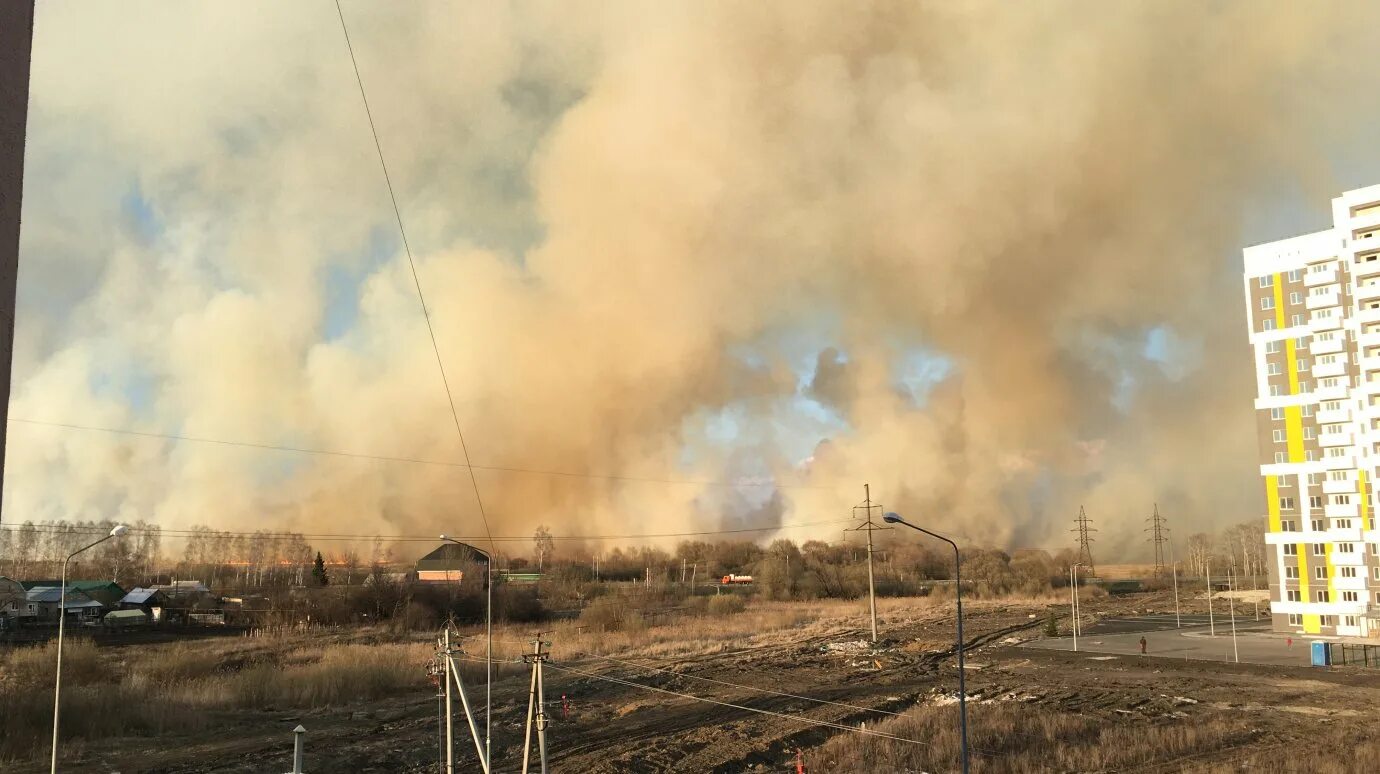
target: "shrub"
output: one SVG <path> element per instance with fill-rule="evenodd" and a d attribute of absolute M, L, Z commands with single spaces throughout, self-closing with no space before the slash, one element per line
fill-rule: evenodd
<path fill-rule="evenodd" d="M 737 614 L 743 612 L 746 608 L 746 603 L 743 598 L 735 594 L 728 594 L 710 597 L 707 608 L 710 615 L 721 616 Z"/>

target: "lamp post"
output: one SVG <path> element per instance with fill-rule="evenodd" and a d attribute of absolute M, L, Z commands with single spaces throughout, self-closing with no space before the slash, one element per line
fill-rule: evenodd
<path fill-rule="evenodd" d="M 1070 567 L 1071 599 L 1071 625 L 1073 640 L 1073 651 L 1078 652 L 1078 635 L 1080 628 L 1080 600 L 1078 590 L 1078 583 L 1077 568 L 1084 565 L 1080 563 L 1074 563 Z"/>
<path fill-rule="evenodd" d="M 492 646 L 493 642 L 492 615 L 493 611 L 492 596 L 493 587 L 492 558 L 491 554 L 443 534 L 438 537 L 444 541 L 464 546 L 485 557 L 486 563 L 486 691 L 485 702 L 485 754 L 484 769 L 491 772 L 491 723 L 490 719 L 492 707 L 491 701 L 492 693 Z"/>
<path fill-rule="evenodd" d="M 884 513 L 883 520 L 888 523 L 903 525 L 950 544 L 955 553 L 955 589 L 957 605 L 957 641 L 956 645 L 959 683 L 961 750 L 962 771 L 966 774 L 969 770 L 969 754 L 967 736 L 966 699 L 962 603 L 961 598 L 961 559 L 958 547 L 955 542 L 943 536 L 905 521 L 901 516 L 893 512 Z"/>
<path fill-rule="evenodd" d="M 59 634 L 57 642 L 57 660 L 55 674 L 54 703 L 52 737 L 52 746 L 50 770 L 51 774 L 56 774 L 59 738 L 61 673 L 62 661 L 62 650 L 65 627 L 65 619 L 66 581 L 68 564 L 73 557 L 108 540 L 124 535 L 127 531 L 126 525 L 116 525 L 106 536 L 71 553 L 64 559 L 61 574 L 61 587 L 59 591 L 58 609 L 59 615 Z"/>

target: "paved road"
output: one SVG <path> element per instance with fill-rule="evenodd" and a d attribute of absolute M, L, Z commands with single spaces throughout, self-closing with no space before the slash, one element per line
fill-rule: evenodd
<path fill-rule="evenodd" d="M 1206 626 L 1122 633 L 1090 633 L 1078 637 L 1078 651 L 1094 658 L 1104 654 L 1139 657 L 1139 642 L 1142 636 L 1147 640 L 1147 657 L 1221 661 L 1233 662 L 1233 642 L 1229 622 L 1223 627 L 1220 620 L 1214 638 Z M 1238 621 L 1236 645 L 1242 663 L 1296 666 L 1306 666 L 1310 663 L 1308 639 L 1289 639 L 1269 635 L 1268 624 Z M 1071 651 L 1073 647 L 1072 638 L 1063 637 L 1037 640 L 1025 643 L 1025 647 Z"/>
<path fill-rule="evenodd" d="M 1102 634 L 1113 634 L 1180 629 L 1176 622 L 1176 616 L 1170 613 L 1131 617 L 1110 617 L 1100 619 L 1095 623 L 1086 626 L 1080 636 L 1092 636 Z M 1183 627 L 1209 626 L 1210 620 L 1208 614 L 1184 614 L 1178 619 Z M 1238 611 L 1236 618 L 1238 627 L 1264 622 L 1269 619 L 1255 619 L 1249 610 L 1244 613 Z M 1212 619 L 1219 626 L 1230 627 L 1231 620 L 1228 612 L 1224 611 L 1219 615 L 1214 615 Z"/>

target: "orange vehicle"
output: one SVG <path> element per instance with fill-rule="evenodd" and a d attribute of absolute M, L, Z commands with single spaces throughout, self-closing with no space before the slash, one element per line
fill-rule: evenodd
<path fill-rule="evenodd" d="M 752 576 L 744 575 L 729 574 L 722 577 L 721 584 L 726 585 L 747 584 L 751 584 L 753 580 Z"/>

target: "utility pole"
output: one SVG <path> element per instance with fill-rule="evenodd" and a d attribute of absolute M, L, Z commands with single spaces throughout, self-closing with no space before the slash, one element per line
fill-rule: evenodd
<path fill-rule="evenodd" d="M 1154 575 L 1158 578 L 1164 571 L 1164 551 L 1163 546 L 1166 541 L 1164 534 L 1165 530 L 1163 526 L 1165 520 L 1160 516 L 1156 502 L 1152 517 L 1148 520 L 1152 525 L 1146 531 L 1153 533 L 1150 539 L 1154 546 Z"/>
<path fill-rule="evenodd" d="M 865 531 L 867 536 L 867 559 L 871 641 L 875 644 L 878 640 L 873 559 L 874 555 L 873 530 L 891 529 L 877 524 L 871 519 L 873 510 L 882 511 L 882 504 L 872 504 L 870 497 L 870 485 L 864 483 L 865 499 L 863 505 L 853 507 L 854 518 L 859 518 L 858 511 L 863 511 L 863 523 L 859 526 L 845 531 Z"/>
<path fill-rule="evenodd" d="M 1092 577 L 1096 577 L 1096 571 L 1091 552 L 1090 546 L 1093 540 L 1088 534 L 1097 531 L 1089 526 L 1091 520 L 1087 518 L 1084 508 L 1080 505 L 1080 512 L 1074 523 L 1078 525 L 1071 531 L 1079 534 L 1079 555 L 1076 563 L 1087 568 L 1087 574 Z"/>
<path fill-rule="evenodd" d="M 1234 567 L 1229 567 L 1229 602 L 1234 662 L 1239 664 L 1239 653 L 1236 634 L 1234 604 Z"/>
<path fill-rule="evenodd" d="M 1176 623 L 1176 628 L 1181 628 L 1180 604 L 1177 583 L 1177 563 L 1174 558 L 1172 539 L 1168 542 L 1175 603 Z"/>
<path fill-rule="evenodd" d="M 1210 558 L 1205 561 L 1205 568 L 1210 627 L 1210 636 L 1215 637 L 1215 624 L 1212 601 L 1213 594 L 1211 578 Z"/>
<path fill-rule="evenodd" d="M 549 722 L 544 710 L 543 665 L 550 653 L 542 650 L 551 643 L 542 641 L 542 636 L 551 632 L 538 632 L 532 644 L 534 648 L 532 653 L 523 655 L 524 661 L 530 665 L 532 670 L 524 742 L 522 774 L 529 774 L 532 728 L 536 726 L 540 759 L 541 774 L 547 774 L 547 750 L 545 732 Z"/>

